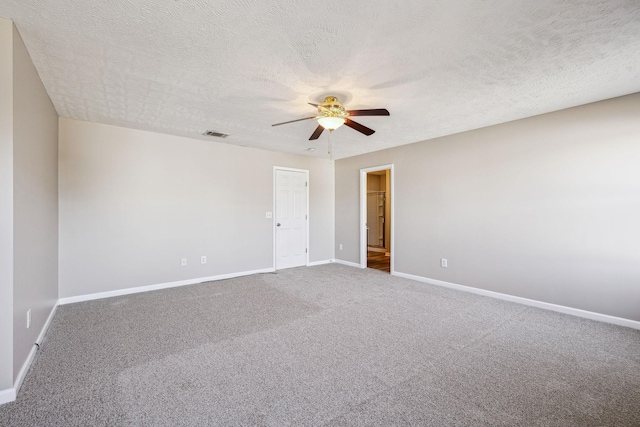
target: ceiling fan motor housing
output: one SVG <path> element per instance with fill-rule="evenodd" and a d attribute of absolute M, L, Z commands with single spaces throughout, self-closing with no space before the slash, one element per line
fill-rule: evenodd
<path fill-rule="evenodd" d="M 321 116 L 328 117 L 345 117 L 349 115 L 345 108 L 343 104 L 338 101 L 337 97 L 332 96 L 328 96 L 322 103 L 318 105 L 318 111 Z"/>

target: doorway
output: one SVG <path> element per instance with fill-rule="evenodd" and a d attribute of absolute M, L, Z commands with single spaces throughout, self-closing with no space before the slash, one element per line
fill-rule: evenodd
<path fill-rule="evenodd" d="M 308 170 L 303 170 L 275 167 L 274 173 L 274 265 L 277 270 L 308 265 Z"/>
<path fill-rule="evenodd" d="M 393 273 L 393 199 L 392 195 L 393 179 L 393 164 L 371 168 L 361 169 L 361 268 L 372 268 L 390 273 Z"/>

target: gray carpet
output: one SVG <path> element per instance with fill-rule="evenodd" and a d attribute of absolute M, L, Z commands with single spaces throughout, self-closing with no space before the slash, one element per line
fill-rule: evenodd
<path fill-rule="evenodd" d="M 1 426 L 196 426 L 200 425 L 331 426 L 465 426 L 640 426 L 640 331 L 633 330 L 397 278 L 381 272 L 331 264 L 75 304 L 60 307 L 28 373 L 16 402 L 0 406 Z"/>

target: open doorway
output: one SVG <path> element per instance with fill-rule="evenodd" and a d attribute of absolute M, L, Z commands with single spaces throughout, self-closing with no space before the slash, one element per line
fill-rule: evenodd
<path fill-rule="evenodd" d="M 367 173 L 367 267 L 387 272 L 390 272 L 390 251 L 389 238 L 390 233 L 389 229 L 390 205 L 387 201 L 387 191 L 390 177 L 388 169 L 380 171 L 376 171 Z"/>
<path fill-rule="evenodd" d="M 392 230 L 393 218 L 392 214 L 393 202 L 392 196 L 393 164 L 374 168 L 361 169 L 361 268 L 372 268 L 390 273 L 393 271 L 393 252 L 392 248 L 393 236 Z"/>

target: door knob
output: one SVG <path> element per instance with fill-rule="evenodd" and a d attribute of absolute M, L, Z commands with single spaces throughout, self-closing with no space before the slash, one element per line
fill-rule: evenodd
<path fill-rule="evenodd" d="M 279 227 L 282 225 L 279 223 L 275 224 Z"/>

